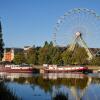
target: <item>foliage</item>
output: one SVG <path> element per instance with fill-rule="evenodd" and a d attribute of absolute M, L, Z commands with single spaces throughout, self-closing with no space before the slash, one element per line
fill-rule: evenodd
<path fill-rule="evenodd" d="M 68 49 L 63 52 L 62 54 L 62 58 L 64 62 L 65 66 L 67 64 L 80 64 L 78 65 L 82 64 L 86 64 L 87 62 L 88 55 L 87 54 L 84 48 L 77 46 L 76 46 L 74 50 L 75 51 L 69 51 Z"/>
<path fill-rule="evenodd" d="M 36 64 L 36 52 L 35 48 L 30 48 L 27 52 L 27 56 L 26 54 L 27 58 L 26 56 L 26 62 L 29 64 Z"/>
<path fill-rule="evenodd" d="M 47 63 L 48 64 L 60 64 L 61 62 L 61 54 L 60 50 L 56 47 L 54 47 L 52 42 L 48 43 L 49 42 L 45 42 L 45 46 L 44 44 L 43 48 L 40 48 L 38 57 L 39 59 L 39 64 Z"/>
<path fill-rule="evenodd" d="M 64 63 L 64 65 L 72 63 L 71 62 L 72 51 L 66 50 L 62 53 L 62 59 Z"/>
<path fill-rule="evenodd" d="M 39 57 L 38 61 L 39 59 L 39 64 L 42 65 L 43 63 L 47 63 L 48 59 L 49 58 L 47 54 L 48 50 L 48 48 L 46 47 L 41 48 L 39 50 L 39 52 L 38 59 Z"/>
<path fill-rule="evenodd" d="M 82 64 L 86 64 L 87 62 L 88 57 L 87 53 L 84 48 L 80 47 L 75 48 L 76 50 L 74 52 L 72 60 L 72 64 L 77 64 L 81 65 Z"/>
<path fill-rule="evenodd" d="M 4 44 L 2 36 L 2 32 L 1 21 L 0 23 L 0 62 L 2 60 L 4 51 Z"/>
<path fill-rule="evenodd" d="M 94 57 L 90 62 L 89 64 L 93 65 L 97 65 L 100 66 L 100 57 Z"/>
<path fill-rule="evenodd" d="M 23 52 L 20 52 L 16 54 L 13 61 L 15 64 L 21 64 L 27 62 L 25 60 L 25 56 Z"/>
<path fill-rule="evenodd" d="M 90 61 L 88 60 L 88 56 L 86 50 L 82 47 L 80 47 L 77 43 L 75 46 L 74 50 L 72 51 L 67 48 L 69 47 L 64 48 L 53 46 L 53 44 L 51 41 L 50 43 L 46 41 L 47 42 L 45 42 L 43 47 L 37 47 L 33 46 L 35 47 L 29 49 L 29 50 L 22 52 L 24 53 L 19 53 L 15 55 L 14 62 L 14 63 L 18 64 L 25 63 L 37 65 L 48 64 L 66 65 L 86 65 L 84 64 L 88 65 L 86 64 L 96 65 L 100 65 L 100 57 L 96 57 L 94 58 Z"/>

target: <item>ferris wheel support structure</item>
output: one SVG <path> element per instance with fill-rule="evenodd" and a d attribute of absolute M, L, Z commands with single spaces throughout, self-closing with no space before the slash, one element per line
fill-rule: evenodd
<path fill-rule="evenodd" d="M 69 46 L 68 50 L 71 51 L 73 51 L 75 48 L 76 43 L 80 42 L 83 47 L 84 47 L 86 51 L 88 56 L 88 60 L 91 60 L 93 58 L 93 54 L 91 52 L 88 48 L 88 47 L 82 37 L 82 34 L 79 32 L 78 31 L 75 35 L 75 39 L 73 43 Z"/>

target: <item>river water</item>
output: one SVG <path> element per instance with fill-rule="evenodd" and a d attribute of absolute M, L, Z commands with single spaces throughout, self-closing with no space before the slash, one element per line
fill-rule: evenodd
<path fill-rule="evenodd" d="M 85 75 L 86 74 L 65 73 L 58 73 L 40 74 L 34 74 L 16 73 L 0 73 L 0 80 L 6 88 L 4 89 L 9 89 L 9 93 L 10 92 L 18 97 L 18 100 L 53 100 L 58 100 L 57 98 L 59 98 L 59 100 L 96 100 L 100 100 L 100 73 L 95 74 L 91 74 Z M 2 87 L 0 87 L 0 90 L 2 90 Z"/>

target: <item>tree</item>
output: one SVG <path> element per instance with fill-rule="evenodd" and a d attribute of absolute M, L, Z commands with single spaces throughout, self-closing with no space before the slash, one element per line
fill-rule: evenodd
<path fill-rule="evenodd" d="M 39 64 L 45 64 L 43 63 L 52 64 L 52 60 L 54 56 L 53 49 L 54 51 L 53 43 L 52 42 L 48 43 L 47 41 L 45 42 L 43 47 L 39 49 L 39 53 L 38 57 L 39 61 Z"/>
<path fill-rule="evenodd" d="M 36 52 L 35 48 L 30 48 L 27 52 L 26 62 L 29 64 L 36 64 Z"/>
<path fill-rule="evenodd" d="M 64 64 L 80 64 L 78 65 L 83 64 L 87 64 L 87 60 L 88 56 L 86 50 L 82 47 L 81 47 L 78 45 L 76 45 L 74 49 L 74 51 L 69 51 L 68 49 L 62 53 L 62 57 Z"/>
<path fill-rule="evenodd" d="M 48 60 L 48 55 L 47 57 L 48 48 L 46 47 L 42 47 L 44 48 L 40 48 L 39 51 L 38 60 L 40 65 L 44 64 L 45 63 L 49 63 L 47 62 Z"/>
<path fill-rule="evenodd" d="M 13 62 L 16 64 L 21 64 L 26 62 L 24 53 L 22 52 L 18 52 L 20 53 L 15 54 Z"/>
<path fill-rule="evenodd" d="M 100 56 L 98 57 L 94 57 L 89 63 L 89 64 L 94 65 L 100 66 Z"/>
<path fill-rule="evenodd" d="M 50 64 L 57 64 L 62 65 L 61 51 L 60 50 L 58 47 L 54 47 L 52 41 L 49 43 L 46 41 L 44 45 L 44 46 L 39 49 L 39 55 L 38 56 L 39 60 L 39 64 L 45 64 L 43 63 Z"/>
<path fill-rule="evenodd" d="M 48 54 L 49 48 L 49 43 L 46 41 L 45 40 L 44 46 L 40 48 L 38 54 L 39 52 L 38 57 L 38 63 L 41 65 L 45 63 L 47 63 L 48 64 L 50 57 Z"/>
<path fill-rule="evenodd" d="M 86 50 L 82 47 L 77 47 L 77 49 L 76 47 L 72 57 L 72 64 L 80 64 L 78 65 L 83 64 L 87 64 L 88 58 L 88 56 Z"/>
<path fill-rule="evenodd" d="M 50 44 L 46 41 L 45 40 L 44 47 L 48 47 L 49 45 Z"/>
<path fill-rule="evenodd" d="M 71 64 L 72 53 L 74 52 L 68 50 L 67 48 L 62 54 L 62 59 L 64 63 L 64 65 Z"/>
<path fill-rule="evenodd" d="M 57 47 L 53 47 L 52 53 L 51 57 L 52 55 L 51 59 L 52 57 L 52 62 L 53 64 L 62 65 L 62 59 L 61 54 L 62 54 L 61 50 Z"/>
<path fill-rule="evenodd" d="M 1 21 L 0 23 L 0 62 L 2 60 L 4 51 L 4 44 L 2 36 L 2 32 Z"/>

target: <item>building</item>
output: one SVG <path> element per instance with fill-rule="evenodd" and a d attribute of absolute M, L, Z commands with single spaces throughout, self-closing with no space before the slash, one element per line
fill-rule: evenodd
<path fill-rule="evenodd" d="M 4 51 L 4 56 L 2 60 L 2 61 L 6 61 L 10 62 L 13 61 L 14 57 L 15 54 L 19 52 L 23 52 L 23 49 L 21 48 L 5 48 Z"/>
<path fill-rule="evenodd" d="M 26 51 L 30 49 L 31 48 L 33 47 L 30 46 L 24 46 L 24 51 Z"/>

